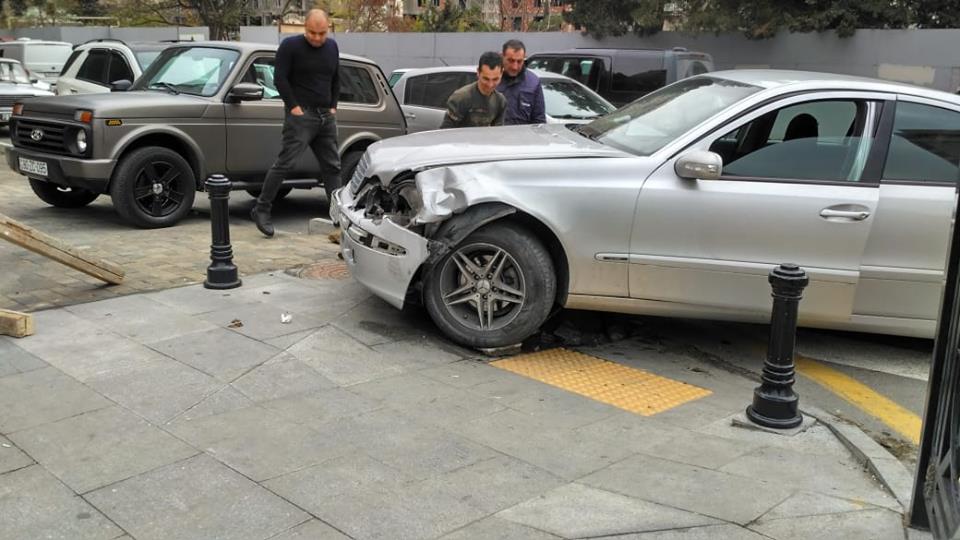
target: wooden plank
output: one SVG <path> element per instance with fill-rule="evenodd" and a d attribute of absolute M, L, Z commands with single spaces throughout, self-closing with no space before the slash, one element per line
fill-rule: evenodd
<path fill-rule="evenodd" d="M 6 335 L 14 337 L 24 337 L 34 334 L 34 325 L 32 315 L 15 311 L 0 309 L 0 335 Z"/>
<path fill-rule="evenodd" d="M 68 266 L 74 269 L 111 284 L 119 284 L 123 282 L 124 274 L 123 268 L 112 262 L 86 255 L 55 238 L 14 220 L 0 213 L 0 238 L 30 250 Z"/>

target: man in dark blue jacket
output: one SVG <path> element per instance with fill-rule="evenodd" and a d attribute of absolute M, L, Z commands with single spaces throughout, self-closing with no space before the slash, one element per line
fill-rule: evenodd
<path fill-rule="evenodd" d="M 328 37 L 329 21 L 327 13 L 315 8 L 307 14 L 304 34 L 286 38 L 279 46 L 276 56 L 274 81 L 285 106 L 286 113 L 281 136 L 282 147 L 278 157 L 266 175 L 261 191 L 251 215 L 259 231 L 269 238 L 275 234 L 271 221 L 271 206 L 287 174 L 291 172 L 301 154 L 309 147 L 319 162 L 322 180 L 329 199 L 332 191 L 341 186 L 340 161 L 338 152 L 336 114 L 340 87 L 339 78 L 339 52 L 337 43 Z"/>
<path fill-rule="evenodd" d="M 525 46 L 520 40 L 510 40 L 504 43 L 502 50 L 504 73 L 497 90 L 505 96 L 507 101 L 507 108 L 504 120 L 505 125 L 546 123 L 544 96 L 539 77 L 525 68 Z"/>

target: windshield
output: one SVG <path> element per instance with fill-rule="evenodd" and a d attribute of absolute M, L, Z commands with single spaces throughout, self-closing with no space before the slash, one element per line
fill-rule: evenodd
<path fill-rule="evenodd" d="M 25 83 L 30 83 L 29 77 L 25 69 L 20 64 L 11 62 L 0 62 L 0 81 L 4 82 Z"/>
<path fill-rule="evenodd" d="M 24 47 L 24 62 L 30 64 L 49 64 L 56 67 L 57 71 L 65 62 L 72 52 L 72 46 L 68 44 L 29 44 Z"/>
<path fill-rule="evenodd" d="M 559 80 L 557 81 L 543 81 L 542 85 L 544 96 L 546 114 L 554 118 L 563 119 L 580 119 L 595 118 L 611 112 L 616 108 L 584 87 L 573 82 Z"/>
<path fill-rule="evenodd" d="M 153 62 L 159 55 L 161 51 L 157 50 L 158 51 L 138 51 L 133 53 L 137 61 L 140 66 L 142 71 L 146 70 Z"/>
<path fill-rule="evenodd" d="M 678 82 L 647 95 L 609 115 L 598 119 L 582 127 L 581 133 L 601 142 L 641 156 L 650 155 L 706 120 L 746 97 L 761 89 L 755 86 L 711 77 L 697 77 Z"/>
<path fill-rule="evenodd" d="M 216 94 L 234 67 L 240 55 L 236 50 L 208 47 L 176 47 L 164 50 L 131 89 L 138 90 L 151 90 L 190 94 L 208 97 Z"/>

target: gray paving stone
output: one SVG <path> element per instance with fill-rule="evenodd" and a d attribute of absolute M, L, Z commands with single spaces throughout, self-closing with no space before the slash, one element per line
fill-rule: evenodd
<path fill-rule="evenodd" d="M 891 496 L 885 493 L 878 482 L 868 476 L 860 464 L 849 455 L 845 458 L 805 454 L 782 448 L 759 448 L 724 466 L 720 470 L 724 472 L 760 480 L 764 480 L 797 490 L 811 491 L 843 498 L 858 499 L 876 505 L 899 510 L 899 503 Z"/>
<path fill-rule="evenodd" d="M 732 440 L 692 431 L 686 431 L 674 437 L 669 440 L 653 446 L 644 452 L 650 455 L 711 469 L 717 469 L 733 461 L 743 455 L 757 448 L 760 443 Z"/>
<path fill-rule="evenodd" d="M 378 298 L 373 297 L 340 316 L 333 324 L 346 333 L 366 345 L 371 346 L 402 340 L 416 339 L 435 334 L 436 330 L 425 314 L 398 310 Z"/>
<path fill-rule="evenodd" d="M 788 488 L 777 483 L 761 481 L 642 455 L 636 455 L 579 480 L 584 484 L 646 500 L 714 517 L 742 525 L 749 523 L 786 499 L 790 492 Z"/>
<path fill-rule="evenodd" d="M 471 388 L 483 384 L 490 384 L 492 388 L 497 384 L 505 384 L 509 381 L 516 381 L 517 375 L 495 367 L 482 360 L 470 359 L 465 359 L 435 367 L 418 370 L 419 374 L 450 386 L 461 388 Z"/>
<path fill-rule="evenodd" d="M 115 406 L 101 409 L 15 433 L 11 437 L 14 442 L 76 492 L 81 494 L 155 468 L 195 455 L 198 451 L 151 425 L 129 412 Z"/>
<path fill-rule="evenodd" d="M 817 493 L 801 492 L 792 496 L 762 516 L 760 520 L 773 520 L 787 518 L 833 514 L 874 509 L 876 508 L 862 501 L 842 499 Z"/>
<path fill-rule="evenodd" d="M 805 431 L 790 437 L 786 437 L 762 431 L 742 428 L 731 424 L 731 418 L 728 417 L 697 429 L 697 431 L 733 440 L 740 440 L 752 446 L 762 446 L 788 448 L 792 450 L 806 454 L 821 455 L 829 455 L 837 457 L 847 457 L 851 454 L 830 430 L 822 424 L 816 424 Z"/>
<path fill-rule="evenodd" d="M 332 381 L 341 386 L 347 386 L 394 375 L 406 371 L 403 365 L 372 349 L 334 326 L 326 326 L 287 349 L 288 353 L 293 355 Z"/>
<path fill-rule="evenodd" d="M 39 358 L 58 367 L 69 365 L 77 360 L 107 350 L 112 350 L 129 346 L 133 343 L 128 339 L 112 331 L 108 326 L 95 324 L 63 309 L 55 309 L 33 313 L 36 331 L 34 335 L 18 340 L 17 346 Z M 64 347 L 64 343 L 69 343 L 70 347 Z"/>
<path fill-rule="evenodd" d="M 292 505 L 207 456 L 202 455 L 163 467 L 88 494 L 86 498 L 138 540 L 193 540 L 199 538 L 220 538 L 261 540 L 282 533 L 307 520 L 309 516 Z"/>
<path fill-rule="evenodd" d="M 271 304 L 261 302 L 244 306 L 211 312 L 201 315 L 202 319 L 218 327 L 225 328 L 261 341 L 324 326 L 325 321 L 300 312 L 289 311 Z M 281 316 L 286 313 L 290 316 L 289 322 L 283 323 Z M 233 321 L 239 321 L 240 327 Z"/>
<path fill-rule="evenodd" d="M 165 305 L 185 314 L 192 315 L 233 308 L 257 302 L 257 299 L 239 295 L 240 290 L 230 290 L 224 291 L 207 289 L 198 285 L 169 289 L 144 295 L 150 299 Z M 247 278 L 243 278 L 245 288 Z"/>
<path fill-rule="evenodd" d="M 233 387 L 254 401 L 265 401 L 274 400 L 311 391 L 336 388 L 336 384 L 299 360 L 293 359 L 276 363 L 267 363 L 252 370 L 232 383 Z"/>
<path fill-rule="evenodd" d="M 25 454 L 9 440 L 0 435 L 0 474 L 26 467 L 34 463 L 33 459 Z"/>
<path fill-rule="evenodd" d="M 284 420 L 277 414 L 258 407 L 250 407 L 190 421 L 170 424 L 169 428 L 174 434 L 257 482 L 304 468 L 331 458 L 353 451 L 348 442 L 327 433 L 321 434 L 305 426 Z"/>
<path fill-rule="evenodd" d="M 22 349 L 12 342 L 11 338 L 0 336 L 0 378 L 9 375 L 22 373 L 48 367 L 48 364 L 35 356 Z"/>
<path fill-rule="evenodd" d="M 713 540 L 717 539 L 728 540 L 765 540 L 767 538 L 740 526 L 729 524 L 668 530 L 636 534 L 620 535 L 613 537 L 600 537 L 595 540 Z"/>
<path fill-rule="evenodd" d="M 237 390 L 230 386 L 225 387 L 204 399 L 192 407 L 166 423 L 171 424 L 179 422 L 187 422 L 232 411 L 249 407 L 255 406 L 255 403 Z"/>
<path fill-rule="evenodd" d="M 280 353 L 279 349 L 234 332 L 219 328 L 212 329 L 150 344 L 151 348 L 214 377 L 223 382 L 230 382 L 248 371 Z"/>
<path fill-rule="evenodd" d="M 280 399 L 262 402 L 261 406 L 276 413 L 285 419 L 296 423 L 314 426 L 321 426 L 327 423 L 364 414 L 382 408 L 383 404 L 378 401 L 363 397 L 345 389 L 339 388 L 316 390 Z"/>
<path fill-rule="evenodd" d="M 483 517 L 484 513 L 474 506 L 462 501 L 451 490 L 422 483 L 410 483 L 410 478 L 398 469 L 384 464 L 362 453 L 358 452 L 266 482 L 265 486 L 354 538 L 383 540 L 433 538 L 454 530 Z"/>
<path fill-rule="evenodd" d="M 440 366 L 463 359 L 472 354 L 428 336 L 414 340 L 395 341 L 373 346 L 374 350 L 384 355 L 404 367 L 429 367 Z"/>
<path fill-rule="evenodd" d="M 471 524 L 447 535 L 443 536 L 441 540 L 473 540 L 477 539 L 492 540 L 558 540 L 560 537 L 512 522 L 494 517 L 490 517 Z"/>
<path fill-rule="evenodd" d="M 567 480 L 574 480 L 633 454 L 633 450 L 620 445 L 615 439 L 599 438 L 588 432 L 542 425 L 537 417 L 512 410 L 504 410 L 449 429 L 471 440 L 523 461 L 537 466 Z M 651 432 L 651 436 L 656 436 L 655 432 Z"/>
<path fill-rule="evenodd" d="M 264 340 L 264 342 L 280 350 L 285 350 L 318 331 L 314 329 L 308 329 L 302 331 Z"/>
<path fill-rule="evenodd" d="M 36 539 L 89 540 L 112 540 L 124 533 L 96 509 L 76 495 L 39 465 L 26 468 L 0 475 L 0 516 L 3 516 L 0 537 L 6 540 Z"/>
<path fill-rule="evenodd" d="M 0 433 L 9 433 L 55 421 L 82 413 L 112 405 L 109 401 L 97 393 L 53 368 L 45 368 L 24 373 L 0 378 Z"/>
<path fill-rule="evenodd" d="M 91 346 L 63 347 L 64 352 L 72 351 L 72 354 L 50 356 L 49 360 L 52 365 L 80 382 L 88 381 L 146 368 L 157 363 L 167 363 L 171 360 L 144 345 L 120 336 L 106 336 L 99 348 Z"/>
<path fill-rule="evenodd" d="M 339 439 L 343 437 L 372 457 L 388 465 L 403 469 L 409 476 L 420 479 L 449 472 L 497 456 L 493 450 L 444 429 L 418 422 L 400 413 L 386 409 L 382 409 L 357 417 L 316 426 L 318 432 Z"/>
<path fill-rule="evenodd" d="M 424 422 L 445 426 L 458 425 L 503 410 L 503 406 L 494 401 L 420 375 L 413 372 L 350 386 L 350 391 L 378 401 L 391 408 L 405 412 L 408 416 Z"/>
<path fill-rule="evenodd" d="M 163 424 L 199 403 L 223 388 L 225 384 L 195 369 L 155 353 L 160 357 L 125 369 L 116 369 L 87 380 L 86 384 L 104 395 L 157 425 Z"/>
<path fill-rule="evenodd" d="M 436 489 L 443 488 L 456 494 L 459 499 L 479 508 L 485 512 L 491 514 L 547 492 L 566 483 L 566 481 L 532 465 L 507 456 L 498 456 L 447 473 L 429 478 L 422 482 L 427 490 L 432 486 Z"/>
<path fill-rule="evenodd" d="M 141 343 L 155 342 L 213 328 L 213 325 L 184 314 L 174 309 L 143 295 L 133 295 L 90 303 L 71 306 L 64 309 L 84 319 L 108 327 L 112 331 Z"/>
<path fill-rule="evenodd" d="M 776 540 L 839 538 L 846 540 L 902 540 L 905 534 L 901 515 L 890 511 L 878 509 L 867 511 L 762 521 L 750 525 L 751 529 Z"/>
<path fill-rule="evenodd" d="M 269 540 L 350 540 L 350 538 L 324 523 L 316 519 L 312 519 L 304 523 L 297 526 L 281 534 L 270 538 Z"/>
<path fill-rule="evenodd" d="M 498 513 L 498 517 L 552 533 L 565 538 L 591 537 L 712 524 L 719 523 L 714 519 L 700 515 L 578 484 L 568 484 L 543 495 Z"/>

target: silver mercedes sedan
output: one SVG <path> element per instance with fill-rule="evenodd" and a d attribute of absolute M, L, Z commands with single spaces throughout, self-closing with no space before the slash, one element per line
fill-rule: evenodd
<path fill-rule="evenodd" d="M 769 70 L 741 70 L 712 73 L 679 81 L 591 123 L 480 128 L 427 132 L 377 142 L 368 149 L 349 184 L 336 194 L 333 214 L 343 229 L 342 254 L 355 278 L 397 308 L 421 301 L 439 328 L 455 342 L 479 348 L 516 344 L 534 333 L 556 307 L 668 316 L 767 322 L 771 304 L 767 273 L 778 263 L 798 263 L 812 278 L 800 306 L 800 325 L 930 338 L 935 330 L 960 173 L 960 96 L 912 86 L 837 75 Z"/>

